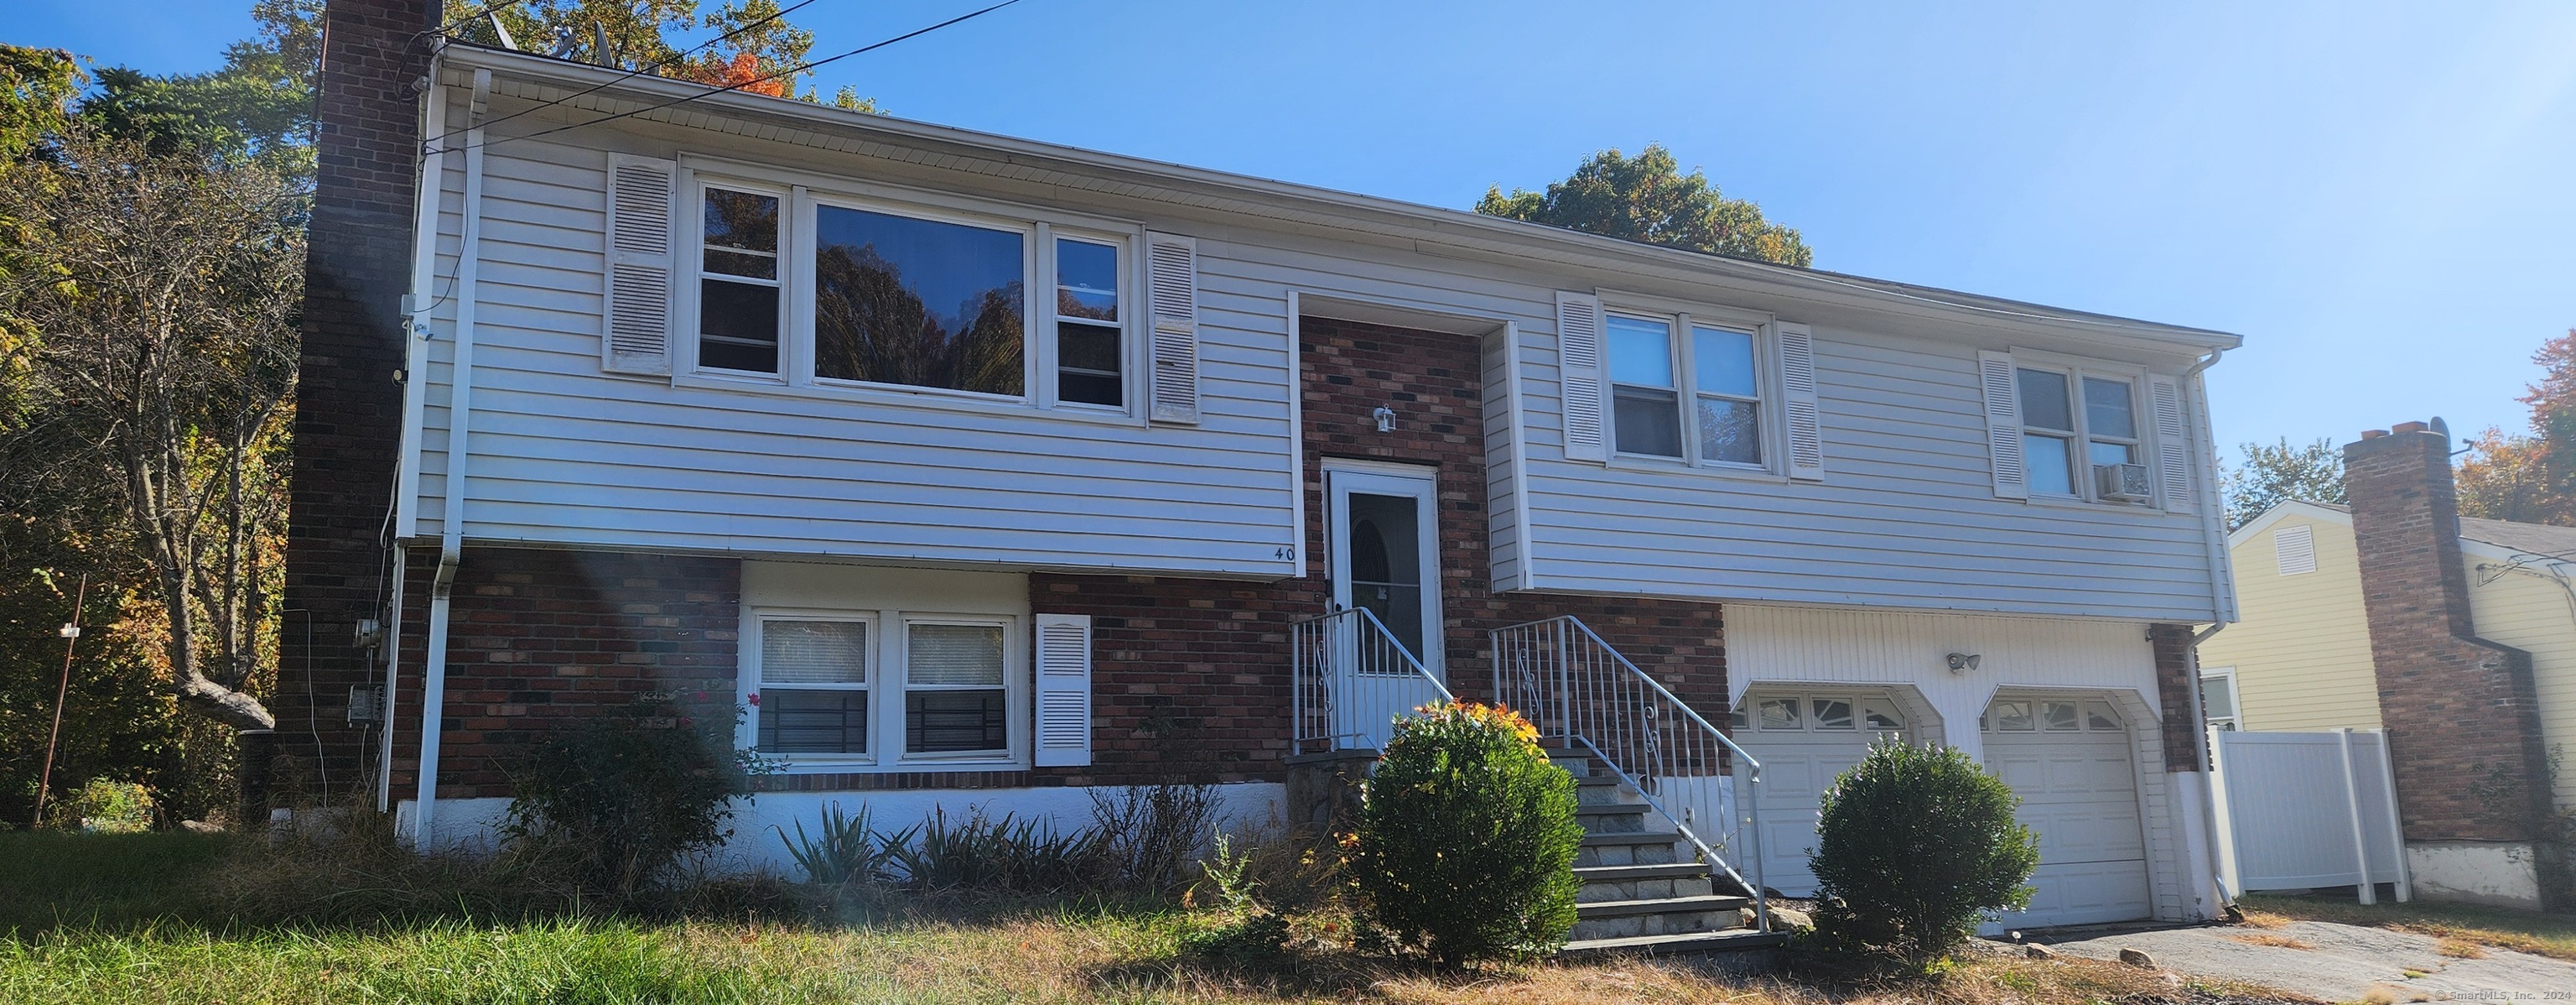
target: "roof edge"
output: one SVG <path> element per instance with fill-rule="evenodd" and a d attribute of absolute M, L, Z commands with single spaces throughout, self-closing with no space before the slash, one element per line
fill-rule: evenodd
<path fill-rule="evenodd" d="M 2233 333 L 2067 309 L 1910 283 L 1705 254 L 1453 209 L 1092 150 L 747 93 L 525 53 L 449 41 L 439 51 L 438 60 L 523 77 L 533 82 L 595 87 L 601 97 L 621 93 L 653 103 L 682 99 L 711 111 L 795 121 L 901 143 L 968 148 L 1019 166 L 1041 161 L 1077 171 L 1124 175 L 1148 194 L 1159 187 L 1172 194 L 1159 200 L 1196 204 L 1177 196 L 1213 194 L 1290 205 L 1350 218 L 1350 226 L 1395 224 L 1417 239 L 1448 244 L 1468 234 L 1510 245 L 1576 254 L 1607 270 L 1641 263 L 1744 281 L 1798 288 L 1808 296 L 1991 325 L 2031 327 L 2081 339 L 2144 341 L 2202 352 L 2238 348 L 2244 339 Z"/>

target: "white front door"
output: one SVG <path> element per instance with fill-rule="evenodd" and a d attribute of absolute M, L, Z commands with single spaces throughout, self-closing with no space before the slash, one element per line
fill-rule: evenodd
<path fill-rule="evenodd" d="M 1443 621 L 1440 607 L 1436 478 L 1434 468 L 1328 460 L 1326 467 L 1328 573 L 1334 610 L 1365 609 L 1386 627 L 1385 639 L 1371 639 L 1356 625 L 1337 642 L 1335 731 L 1375 747 L 1393 717 L 1437 697 L 1411 668 L 1415 662 L 1435 678 L 1443 678 Z"/>
<path fill-rule="evenodd" d="M 1382 465 L 1352 469 L 1328 464 L 1330 578 L 1335 608 L 1368 608 L 1414 659 L 1437 675 L 1441 661 L 1436 478 L 1432 469 Z"/>
<path fill-rule="evenodd" d="M 1992 701 L 1980 725 L 1988 767 L 2023 798 L 2017 819 L 2038 833 L 2041 863 L 2031 882 L 2035 892 L 2029 909 L 1998 919 L 2002 928 L 2040 927 L 2124 921 L 2150 917 L 2153 913 L 2129 728 L 2109 701 L 2009 692 Z"/>
<path fill-rule="evenodd" d="M 1748 694 L 1737 715 L 1732 737 L 1763 765 L 1760 797 L 1762 883 L 1792 898 L 1813 896 L 1816 883 L 1807 858 L 1815 844 L 1821 797 L 1837 778 L 1863 759 L 1873 738 L 1883 733 L 1905 734 L 1908 728 L 1895 702 L 1883 693 L 1818 690 L 1779 691 L 1758 688 Z M 1745 864 L 1738 867 L 1750 879 L 1754 871 Z"/>

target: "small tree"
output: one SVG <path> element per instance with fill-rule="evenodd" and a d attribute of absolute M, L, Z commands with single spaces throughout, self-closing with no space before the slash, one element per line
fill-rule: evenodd
<path fill-rule="evenodd" d="M 1474 960 L 1536 956 L 1561 947 L 1576 918 L 1577 881 L 1571 867 L 1584 832 L 1574 817 L 1576 789 L 1570 774 L 1555 766 L 1537 742 L 1535 728 L 1507 708 L 1443 702 L 1399 722 L 1368 783 L 1354 847 L 1353 868 L 1374 918 L 1406 945 L 1424 945 L 1442 965 L 1455 967 Z"/>
<path fill-rule="evenodd" d="M 1889 953 L 1917 968 L 1929 967 L 1965 942 L 1983 919 L 2028 905 L 2032 890 L 2024 884 L 2038 865 L 2037 836 L 2012 816 L 2021 801 L 2008 786 L 1955 747 L 1911 746 L 1891 738 L 1875 743 L 1863 761 L 1842 775 L 1822 799 L 1817 846 L 1809 856 L 1818 885 L 1819 932 L 1838 945 Z"/>

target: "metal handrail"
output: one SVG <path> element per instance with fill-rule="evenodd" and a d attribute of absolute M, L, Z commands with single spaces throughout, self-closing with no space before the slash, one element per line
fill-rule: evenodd
<path fill-rule="evenodd" d="M 1753 894 L 1758 925 L 1767 931 L 1769 917 L 1761 851 L 1760 761 L 1572 615 L 1562 615 L 1492 630 L 1496 698 L 1521 710 L 1541 731 L 1592 754 L 1674 826 L 1680 837 L 1695 846 L 1704 860 Z M 1733 814 L 1721 812 L 1720 795 L 1709 783 L 1719 777 L 1720 750 L 1731 755 L 1745 784 Z M 1729 859 L 1734 843 L 1720 836 L 1718 823 L 1739 823 L 1753 875 L 1749 881 Z"/>
<path fill-rule="evenodd" d="M 1298 621 L 1292 627 L 1292 755 L 1337 749 L 1380 749 L 1392 722 L 1407 711 L 1439 701 L 1452 700 L 1452 693 L 1367 608 L 1353 607 Z"/>

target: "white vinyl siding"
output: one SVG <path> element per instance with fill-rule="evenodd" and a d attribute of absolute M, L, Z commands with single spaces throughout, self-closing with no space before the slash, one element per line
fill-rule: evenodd
<path fill-rule="evenodd" d="M 2211 619 L 2210 563 L 2197 520 L 2134 507 L 2038 507 L 1995 498 L 1973 343 L 1850 312 L 1802 317 L 1799 298 L 1747 283 L 1647 292 L 1780 317 L 1812 332 L 1816 452 L 1832 469 L 1823 481 L 1667 464 L 1661 471 L 1567 460 L 1558 339 L 1559 291 L 1647 280 L 1528 261 L 1513 263 L 1425 253 L 1405 244 L 1296 233 L 1246 214 L 1180 210 L 1103 190 L 991 178 L 886 156 L 841 156 L 737 137 L 725 155 L 809 172 L 868 172 L 870 181 L 1118 220 L 1194 238 L 1197 423 L 1148 422 L 1146 408 L 1120 417 L 1011 402 L 894 400 L 896 396 L 727 386 L 602 374 L 600 362 L 605 171 L 607 136 L 662 156 L 687 154 L 645 134 L 604 131 L 489 147 L 484 207 L 467 537 L 484 542 L 816 556 L 992 567 L 1273 579 L 1297 573 L 1299 488 L 1287 306 L 1291 292 L 1488 320 L 1517 334 L 1485 341 L 1488 382 L 1485 403 L 1455 402 L 1462 433 L 1484 428 L 1491 499 L 1484 502 L 1497 585 L 1548 591 L 2182 621 Z M 436 534 L 443 516 L 448 342 L 432 340 L 422 374 L 426 416 L 411 534 Z M 439 284 L 453 276 L 462 158 L 450 158 Z M 1789 468 L 1775 437 L 1767 461 Z"/>
<path fill-rule="evenodd" d="M 1220 313 L 1198 326 L 1198 425 L 1174 427 L 1126 417 L 973 401 L 930 407 L 818 389 L 742 389 L 605 375 L 600 371 L 606 154 L 541 141 L 500 144 L 486 153 L 475 367 L 468 537 L 485 541 L 726 551 L 1273 578 L 1292 571 L 1294 488 L 1289 469 L 1288 356 L 1282 320 Z M 445 491 L 449 340 L 429 342 L 416 533 L 437 534 Z M 438 275 L 453 276 L 463 158 L 450 158 Z"/>

